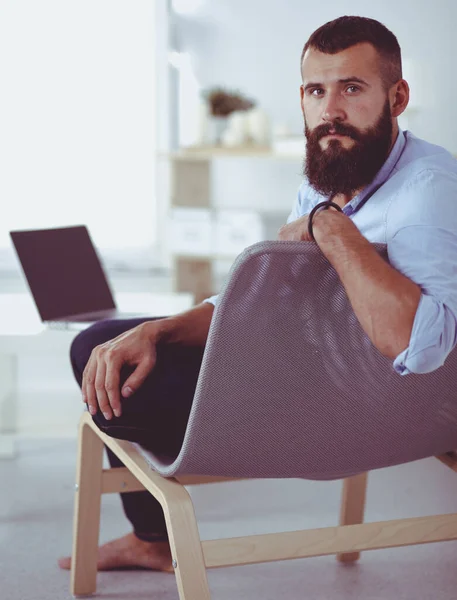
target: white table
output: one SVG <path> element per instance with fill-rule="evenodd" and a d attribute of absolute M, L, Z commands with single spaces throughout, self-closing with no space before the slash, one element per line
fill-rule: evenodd
<path fill-rule="evenodd" d="M 15 456 L 15 440 L 18 434 L 17 394 L 18 384 L 18 369 L 21 358 L 48 353 L 62 356 L 68 353 L 71 342 L 77 333 L 77 329 L 50 329 L 41 322 L 32 299 L 28 294 L 0 294 L 0 458 L 9 458 Z M 193 299 L 191 294 L 162 293 L 158 294 L 146 293 L 121 293 L 116 296 L 116 302 L 120 310 L 128 312 L 136 312 L 152 316 L 164 316 L 182 312 L 192 307 Z"/>

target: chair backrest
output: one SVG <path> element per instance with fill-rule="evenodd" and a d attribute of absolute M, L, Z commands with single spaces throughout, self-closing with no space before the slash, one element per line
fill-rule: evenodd
<path fill-rule="evenodd" d="M 165 460 L 143 450 L 152 468 L 166 476 L 185 474 L 255 477 L 334 479 L 439 454 L 457 446 L 457 396 L 454 385 L 457 368 L 457 351 L 451 352 L 444 366 L 429 374 L 401 376 L 394 371 L 392 363 L 375 348 L 357 320 L 337 273 L 314 243 L 298 242 L 261 242 L 245 250 L 235 261 L 214 314 L 184 442 L 179 456 Z M 386 246 L 375 244 L 376 250 L 387 260 Z"/>

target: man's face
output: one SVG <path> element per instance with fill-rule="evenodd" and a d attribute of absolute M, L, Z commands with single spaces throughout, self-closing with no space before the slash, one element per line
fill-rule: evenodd
<path fill-rule="evenodd" d="M 384 88 L 380 70 L 380 60 L 374 47 L 368 43 L 361 43 L 333 55 L 325 54 L 311 48 L 306 52 L 302 66 L 303 84 L 301 88 L 301 98 L 307 144 L 305 172 L 312 186 L 324 195 L 343 194 L 351 195 L 371 182 L 388 156 L 393 140 L 393 121 L 388 93 Z"/>

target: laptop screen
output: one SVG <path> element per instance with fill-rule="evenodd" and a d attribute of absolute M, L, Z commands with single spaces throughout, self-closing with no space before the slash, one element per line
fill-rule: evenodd
<path fill-rule="evenodd" d="M 81 226 L 39 230 L 13 231 L 10 234 L 42 321 L 52 321 L 64 317 L 90 312 L 115 308 L 114 300 L 102 267 L 86 227 Z"/>

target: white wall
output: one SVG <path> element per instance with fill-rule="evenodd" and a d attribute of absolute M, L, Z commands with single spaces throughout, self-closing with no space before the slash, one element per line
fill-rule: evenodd
<path fill-rule="evenodd" d="M 8 229 L 50 227 L 83 223 L 88 224 L 96 244 L 105 249 L 118 250 L 118 262 L 129 263 L 130 259 L 151 264 L 153 256 L 148 249 L 154 245 L 156 237 L 155 178 L 155 5 L 148 0 L 80 0 L 73 2 L 58 0 L 1 0 L 0 5 L 0 198 L 2 209 L 0 228 L 0 250 L 9 246 Z"/>

